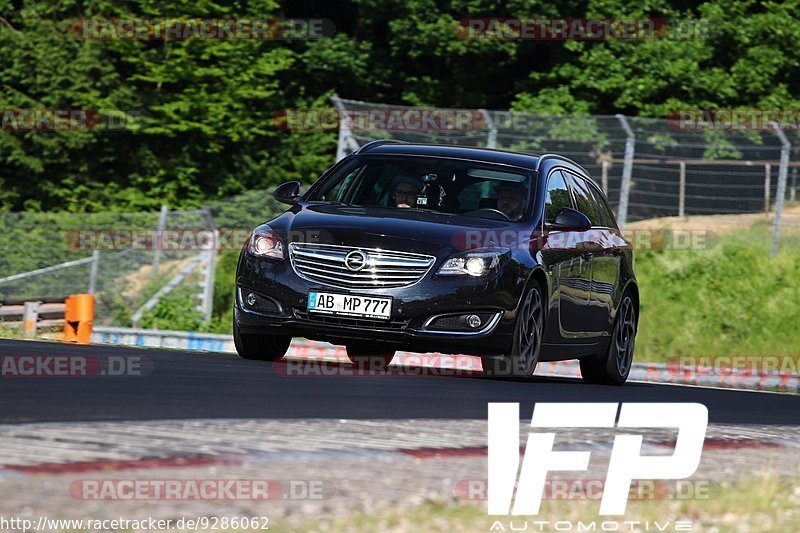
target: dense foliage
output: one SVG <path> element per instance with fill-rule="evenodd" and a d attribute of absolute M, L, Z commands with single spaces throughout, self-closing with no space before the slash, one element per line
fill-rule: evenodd
<path fill-rule="evenodd" d="M 506 109 L 544 113 L 618 113 L 659 116 L 680 108 L 797 108 L 800 78 L 800 3 L 715 0 L 704 2 L 600 0 L 576 1 L 513 0 L 500 4 L 489 0 L 344 0 L 313 2 L 306 0 L 179 1 L 164 3 L 151 0 L 73 0 L 66 2 L 0 0 L 0 109 L 95 109 L 125 122 L 125 129 L 58 132 L 0 131 L 0 210 L 54 210 L 83 211 L 156 209 L 164 201 L 174 206 L 196 205 L 253 188 L 266 188 L 288 179 L 312 180 L 332 162 L 337 137 L 334 131 L 291 133 L 277 129 L 272 119 L 279 110 L 331 106 L 327 98 L 335 91 L 347 98 L 431 106 Z M 74 20 L 84 18 L 155 18 L 209 18 L 318 17 L 332 20 L 337 30 L 333 36 L 318 40 L 81 40 L 69 31 Z M 457 21 L 466 17 L 588 17 L 604 18 L 686 18 L 706 20 L 713 32 L 707 39 L 584 42 L 578 41 L 516 41 L 460 38 Z"/>

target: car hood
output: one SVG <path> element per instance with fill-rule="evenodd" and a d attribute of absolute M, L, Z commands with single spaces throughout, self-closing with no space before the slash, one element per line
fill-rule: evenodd
<path fill-rule="evenodd" d="M 310 242 L 370 248 L 380 248 L 439 256 L 444 253 L 450 253 L 466 249 L 497 245 L 502 239 L 507 245 L 510 233 L 515 233 L 519 224 L 473 217 L 448 215 L 422 210 L 351 206 L 332 204 L 306 204 L 297 206 L 268 223 L 275 231 L 289 242 Z"/>

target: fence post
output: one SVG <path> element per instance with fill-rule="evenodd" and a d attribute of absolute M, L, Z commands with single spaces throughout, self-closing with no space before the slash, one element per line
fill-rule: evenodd
<path fill-rule="evenodd" d="M 486 123 L 488 131 L 487 139 L 486 148 L 492 149 L 496 148 L 496 144 L 497 134 L 498 133 L 496 125 L 489 112 L 485 109 L 481 109 L 479 110 L 483 117 Z"/>
<path fill-rule="evenodd" d="M 633 161 L 635 148 L 635 136 L 625 116 L 621 114 L 617 114 L 616 116 L 626 134 L 626 139 L 623 168 L 622 180 L 620 194 L 620 199 L 618 208 L 617 221 L 620 229 L 623 229 L 627 219 L 627 215 L 629 200 Z"/>
<path fill-rule="evenodd" d="M 339 161 L 360 147 L 353 136 L 350 127 L 347 111 L 340 97 L 335 92 L 330 98 L 339 114 L 339 135 L 338 139 L 336 160 Z"/>
<path fill-rule="evenodd" d="M 89 283 L 87 293 L 90 294 L 96 294 L 96 285 L 99 267 L 99 260 L 100 254 L 99 250 L 94 250 L 92 256 L 90 275 Z"/>
<path fill-rule="evenodd" d="M 601 173 L 601 183 L 603 191 L 607 197 L 608 193 L 608 175 L 610 164 L 610 162 L 604 159 L 602 160 Z"/>
<path fill-rule="evenodd" d="M 212 315 L 214 290 L 215 272 L 217 249 L 219 238 L 219 230 L 215 229 L 212 232 L 212 242 L 207 252 L 205 263 L 205 275 L 202 299 L 202 311 L 205 323 L 210 322 Z"/>
<path fill-rule="evenodd" d="M 23 335 L 27 338 L 31 338 L 35 336 L 37 331 L 38 313 L 40 302 L 36 301 L 25 301 L 23 309 L 23 315 L 22 319 L 23 323 Z"/>
<path fill-rule="evenodd" d="M 764 194 L 764 212 L 768 217 L 770 210 L 770 190 L 771 170 L 771 166 L 768 162 L 765 165 Z"/>
<path fill-rule="evenodd" d="M 775 255 L 778 252 L 781 226 L 781 221 L 786 191 L 789 157 L 791 146 L 785 134 L 775 122 L 770 122 L 782 144 L 776 198 L 776 206 L 772 241 L 771 255 Z"/>
<path fill-rule="evenodd" d="M 209 229 L 210 242 L 207 250 L 201 254 L 203 265 L 202 271 L 203 279 L 200 285 L 202 289 L 200 296 L 200 310 L 206 323 L 210 322 L 213 308 L 213 302 L 215 271 L 217 251 L 219 240 L 219 231 L 216 227 L 214 219 L 210 209 L 207 206 L 202 209 L 206 217 Z"/>
<path fill-rule="evenodd" d="M 165 231 L 168 212 L 168 208 L 167 204 L 162 204 L 159 216 L 156 239 L 155 242 L 155 250 L 153 264 L 151 272 L 151 276 L 156 276 L 159 267 L 161 255 L 161 250 L 163 243 L 163 232 Z"/>
<path fill-rule="evenodd" d="M 679 217 L 685 217 L 685 197 L 686 175 L 686 165 L 685 161 L 680 161 L 679 165 Z"/>

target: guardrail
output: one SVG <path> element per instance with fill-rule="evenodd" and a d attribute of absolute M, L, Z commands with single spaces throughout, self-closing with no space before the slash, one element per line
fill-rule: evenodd
<path fill-rule="evenodd" d="M 91 341 L 95 343 L 148 347 L 169 348 L 210 351 L 234 353 L 235 349 L 233 342 L 232 335 L 221 334 L 163 330 L 153 330 L 133 328 L 103 327 L 99 326 L 93 329 Z"/>
<path fill-rule="evenodd" d="M 232 334 L 205 333 L 182 331 L 98 326 L 93 329 L 91 339 L 92 343 L 156 348 L 166 348 L 228 353 L 236 353 Z M 347 356 L 343 347 L 304 339 L 293 339 L 290 352 L 291 356 L 308 357 L 317 357 L 347 361 Z"/>
<path fill-rule="evenodd" d="M 27 301 L 20 305 L 0 305 L 0 325 L 11 327 L 22 327 L 24 337 L 31 338 L 35 336 L 39 328 L 63 328 L 64 342 L 73 342 L 81 344 L 89 344 L 91 338 L 94 309 L 94 296 L 89 293 L 69 296 L 64 303 L 44 303 L 40 301 Z M 6 317 L 20 317 L 22 320 L 6 320 Z"/>
<path fill-rule="evenodd" d="M 19 305 L 0 306 L 0 324 L 11 328 L 22 327 L 24 336 L 29 337 L 35 336 L 38 328 L 50 328 L 54 327 L 63 328 L 65 323 L 64 315 L 66 308 L 66 303 L 44 303 L 37 301 L 29 301 Z M 6 320 L 7 317 L 20 317 L 20 320 Z M 56 316 L 60 318 L 53 318 Z"/>

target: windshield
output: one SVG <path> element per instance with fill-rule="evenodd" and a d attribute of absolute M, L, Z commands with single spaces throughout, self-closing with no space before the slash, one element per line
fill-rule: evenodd
<path fill-rule="evenodd" d="M 313 190 L 305 200 L 335 202 L 350 205 L 378 207 L 393 209 L 418 209 L 450 214 L 514 221 L 523 220 L 530 215 L 532 173 L 512 167 L 438 158 L 365 156 L 355 159 L 341 168 Z"/>

